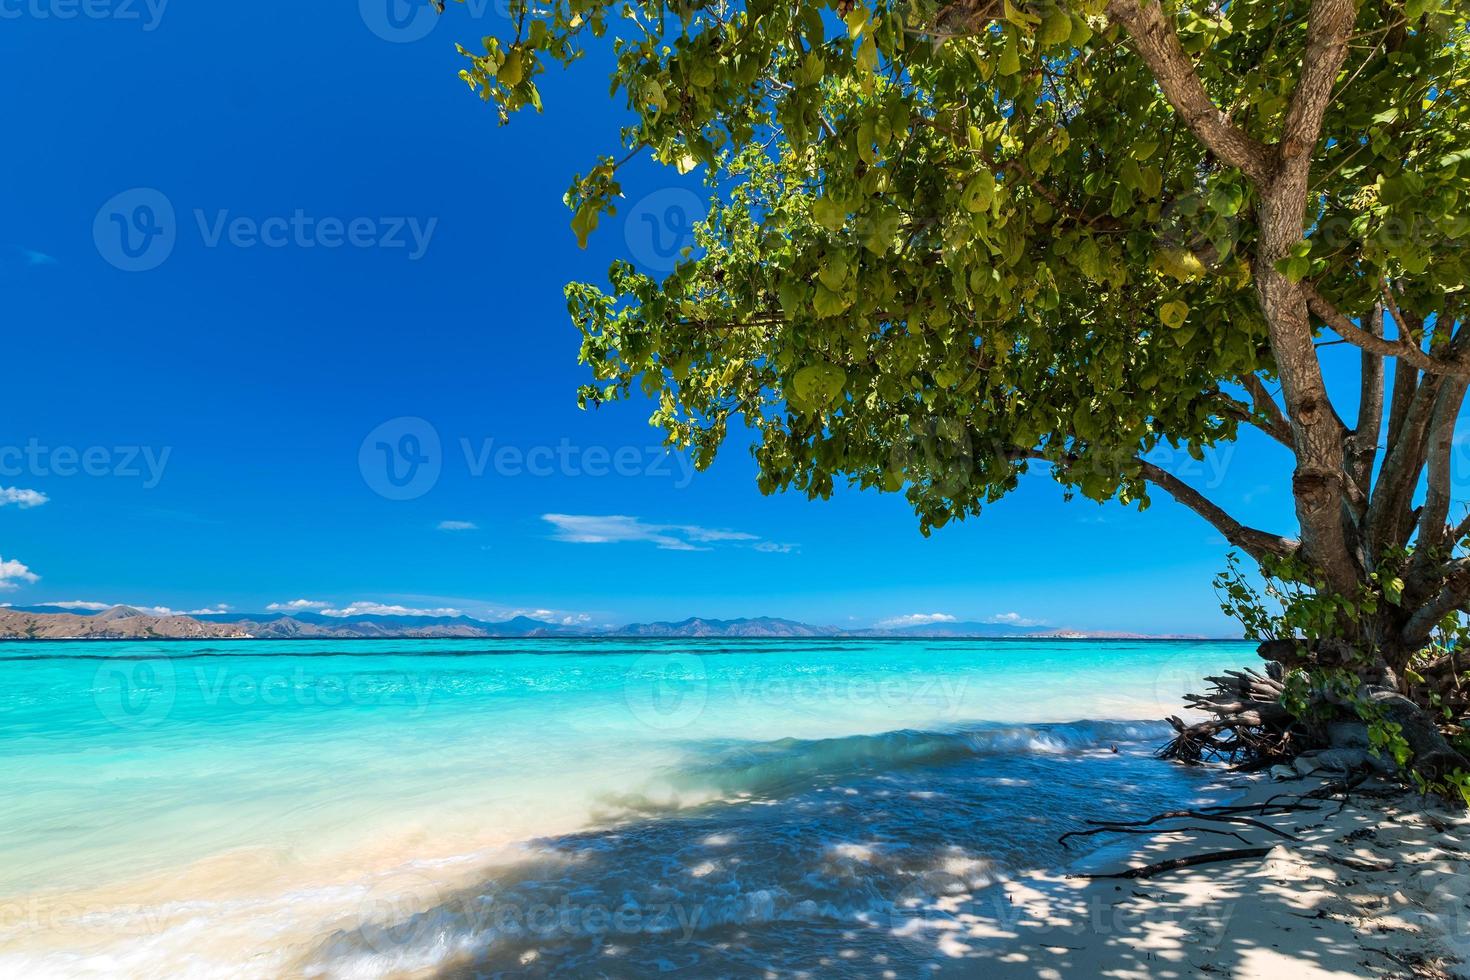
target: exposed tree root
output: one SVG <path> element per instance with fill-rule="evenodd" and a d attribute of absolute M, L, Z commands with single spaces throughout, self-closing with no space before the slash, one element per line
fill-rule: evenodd
<path fill-rule="evenodd" d="M 1211 687 L 1209 693 L 1186 695 L 1187 705 L 1211 716 L 1191 724 L 1175 716 L 1168 719 L 1177 734 L 1159 752 L 1160 757 L 1192 764 L 1207 761 L 1225 762 L 1239 769 L 1252 770 L 1292 762 L 1300 753 L 1329 746 L 1327 727 L 1302 722 L 1283 706 L 1285 672 L 1308 662 L 1335 664 L 1350 654 L 1321 643 L 1308 650 L 1295 641 L 1270 640 L 1260 645 L 1259 653 L 1267 662 L 1264 674 L 1248 668 L 1204 679 Z M 1470 685 L 1462 692 L 1453 655 L 1446 655 L 1424 667 L 1428 674 L 1414 675 L 1411 696 L 1384 683 L 1382 678 L 1365 678 L 1350 700 L 1322 691 L 1322 706 L 1342 720 L 1356 719 L 1363 707 L 1395 726 L 1411 751 L 1413 770 L 1433 781 L 1460 768 L 1470 772 L 1470 761 L 1449 743 L 1436 718 L 1425 706 L 1438 697 L 1442 706 L 1461 704 L 1470 705 Z"/>
<path fill-rule="evenodd" d="M 1264 675 L 1248 668 L 1205 679 L 1214 689 L 1210 694 L 1185 696 L 1190 707 L 1208 712 L 1212 717 L 1190 725 L 1176 716 L 1168 719 L 1177 735 L 1159 751 L 1160 757 L 1192 764 L 1204 761 L 1221 761 L 1246 769 L 1257 769 L 1288 760 L 1313 745 L 1306 742 L 1293 717 L 1281 703 L 1284 688 L 1280 664 L 1271 663 Z"/>
<path fill-rule="evenodd" d="M 1328 723 L 1304 723 L 1284 707 L 1285 673 L 1308 655 L 1319 664 L 1335 654 L 1323 646 L 1306 652 L 1290 641 L 1268 641 L 1258 651 L 1267 661 L 1264 674 L 1248 668 L 1205 679 L 1212 688 L 1208 694 L 1185 696 L 1189 706 L 1208 713 L 1207 719 L 1189 725 L 1177 717 L 1169 718 L 1176 735 L 1157 755 L 1190 764 L 1217 760 L 1248 771 L 1291 762 L 1303 752 L 1330 746 Z M 1303 793 L 1280 793 L 1260 803 L 1168 811 L 1140 820 L 1089 821 L 1088 829 L 1066 832 L 1057 842 L 1103 834 L 1192 833 L 1234 837 L 1247 845 L 1251 842 L 1236 830 L 1198 825 L 1214 823 L 1258 830 L 1294 843 L 1300 839 L 1257 818 L 1320 809 L 1316 802 L 1340 798 L 1339 812 L 1353 796 L 1394 797 L 1406 791 L 1401 787 L 1363 788 L 1368 771 L 1355 771 Z M 1373 716 L 1395 725 L 1412 753 L 1414 771 L 1431 779 L 1459 768 L 1470 770 L 1470 762 L 1450 744 L 1433 716 L 1416 700 L 1393 688 L 1365 679 L 1351 699 L 1322 700 L 1323 716 L 1355 721 L 1365 706 Z M 1265 856 L 1271 847 L 1252 847 L 1182 856 L 1115 873 L 1077 874 L 1072 877 L 1141 879 L 1179 868 Z M 1470 705 L 1470 690 L 1460 692 L 1452 658 L 1428 665 L 1423 684 L 1448 702 L 1451 695 Z M 1329 856 L 1328 860 L 1354 870 L 1383 872 L 1393 867 Z M 1191 821 L 1184 826 L 1159 826 L 1169 821 Z"/>
<path fill-rule="evenodd" d="M 1109 833 L 1143 835 L 1153 835 L 1173 833 L 1183 833 L 1204 834 L 1231 837 L 1247 845 L 1252 843 L 1239 832 L 1207 827 L 1188 825 L 1188 826 L 1167 828 L 1114 826 L 1099 827 L 1083 831 L 1074 831 L 1061 835 L 1057 840 L 1064 847 L 1069 847 L 1065 840 L 1070 837 L 1083 837 L 1101 833 Z"/>
<path fill-rule="evenodd" d="M 1133 834 L 1200 833 L 1234 837 L 1249 846 L 1250 841 L 1236 831 L 1191 825 L 1165 828 L 1157 825 L 1169 820 L 1197 820 L 1226 823 L 1261 830 L 1291 842 L 1301 842 L 1299 837 L 1244 814 L 1264 817 L 1321 810 L 1316 802 L 1340 797 L 1344 807 L 1353 795 L 1393 798 L 1401 796 L 1407 791 L 1399 787 L 1385 787 L 1380 790 L 1363 790 L 1360 785 L 1369 777 L 1366 773 L 1358 773 L 1323 784 L 1303 793 L 1281 793 L 1260 803 L 1210 806 L 1194 810 L 1166 811 L 1144 819 L 1131 821 L 1088 821 L 1090 828 L 1061 835 L 1058 840 L 1064 847 L 1069 838 L 1108 833 Z M 1180 856 L 1145 866 L 1112 873 L 1074 874 L 1068 877 L 1144 879 L 1171 870 L 1206 864 L 1265 856 L 1273 848 L 1265 846 L 1251 846 L 1244 848 Z M 1395 870 L 1392 864 L 1378 864 L 1328 855 L 1325 859 L 1354 870 L 1380 872 Z"/>
<path fill-rule="evenodd" d="M 1292 841 L 1298 841 L 1297 837 L 1255 819 L 1231 813 L 1214 812 L 1207 810 L 1181 810 L 1164 812 L 1139 821 L 1086 821 L 1094 826 L 1090 829 L 1065 833 L 1058 838 L 1058 842 L 1066 846 L 1066 839 L 1110 832 L 1128 833 L 1151 828 L 1163 820 L 1188 819 L 1237 824 L 1252 827 Z M 1221 831 L 1204 828 L 1155 828 L 1153 832 L 1177 832 L 1182 830 L 1195 829 L 1210 833 L 1221 833 Z M 1303 808 L 1288 806 L 1272 809 L 1272 814 L 1292 812 Z"/>
<path fill-rule="evenodd" d="M 1167 871 L 1213 863 L 1264 857 L 1274 848 L 1268 847 L 1254 847 L 1222 851 L 1209 852 L 1173 858 L 1140 867 L 1112 873 L 1074 874 L 1068 877 L 1102 879 L 1146 879 Z"/>

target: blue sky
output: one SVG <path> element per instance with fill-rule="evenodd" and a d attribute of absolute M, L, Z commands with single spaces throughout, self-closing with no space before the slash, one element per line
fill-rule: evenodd
<path fill-rule="evenodd" d="M 627 169 L 627 205 L 579 251 L 560 200 L 571 175 L 614 146 L 620 115 L 607 100 L 606 64 L 596 59 L 545 79 L 546 112 L 502 127 L 458 79 L 453 43 L 506 29 L 492 2 L 452 3 L 442 21 L 425 21 L 389 0 L 328 4 L 173 4 L 135 0 L 25 0 L 4 6 L 0 70 L 7 78 L 9 151 L 0 162 L 0 280 L 7 326 L 0 488 L 0 602 L 89 601 L 252 611 L 298 599 L 335 609 L 383 604 L 496 616 L 519 610 L 595 623 L 666 617 L 771 614 L 848 626 L 925 613 L 1106 629 L 1231 633 L 1208 587 L 1227 546 L 1206 524 L 1160 495 L 1148 513 L 1073 501 L 1039 473 L 981 517 L 922 538 L 902 497 L 840 492 L 828 503 L 757 493 L 750 457 L 734 444 L 708 473 L 663 456 L 640 401 L 583 413 L 575 407 L 577 337 L 560 292 L 567 279 L 602 281 L 610 259 L 626 255 L 657 271 L 699 202 L 684 183 L 647 163 Z M 1179 471 L 1248 523 L 1292 532 L 1285 450 L 1250 437 L 1206 462 Z M 1355 357 L 1333 352 L 1333 378 L 1349 388 Z"/>

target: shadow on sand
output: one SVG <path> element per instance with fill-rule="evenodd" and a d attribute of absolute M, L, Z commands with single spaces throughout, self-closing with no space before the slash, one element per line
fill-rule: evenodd
<path fill-rule="evenodd" d="M 486 869 L 465 887 L 364 916 L 364 926 L 330 936 L 304 957 L 300 970 L 308 975 L 461 978 L 501 976 L 880 977 L 1280 977 L 1409 975 L 1392 952 L 1365 951 L 1348 916 L 1303 911 L 1297 875 L 1260 859 L 1178 872 L 1147 881 L 1095 880 L 1026 872 L 1075 860 L 1054 838 L 1088 819 L 1154 813 L 1201 789 L 1199 775 L 1128 752 L 1011 759 L 1003 768 L 963 759 L 901 772 L 861 771 L 811 777 L 782 795 L 748 795 L 680 810 L 626 800 L 622 819 L 606 829 L 532 842 L 519 859 Z M 1214 836 L 1137 837 L 1089 855 L 1085 865 L 1112 869 L 1189 851 L 1240 845 Z M 1371 815 L 1348 809 L 1307 827 L 1306 841 L 1334 841 L 1370 825 Z M 1347 870 L 1329 886 L 1352 906 L 1357 879 Z M 1278 840 L 1254 831 L 1253 843 Z"/>

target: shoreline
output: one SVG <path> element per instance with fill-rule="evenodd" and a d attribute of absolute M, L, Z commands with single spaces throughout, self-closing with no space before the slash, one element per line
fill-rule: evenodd
<path fill-rule="evenodd" d="M 378 840 L 370 850 L 330 848 L 314 854 L 248 847 L 213 854 L 174 869 L 158 869 L 93 886 L 19 893 L 0 898 L 0 961 L 32 976 L 147 975 L 162 964 L 188 964 L 195 974 L 272 977 L 310 972 L 324 976 L 412 976 L 453 970 L 453 955 L 423 971 L 403 968 L 420 946 L 434 944 L 437 923 L 444 923 L 472 945 L 475 928 L 495 924 L 474 897 L 488 892 L 484 885 L 541 875 L 579 852 L 542 846 L 550 838 L 619 840 L 626 827 L 668 832 L 670 841 L 692 842 L 680 827 L 706 807 L 733 807 L 766 796 L 763 779 L 754 787 L 697 784 L 704 799 L 686 798 L 666 815 L 588 814 L 559 827 L 542 823 L 535 834 L 452 841 L 419 827 Z M 766 919 L 759 903 L 749 906 L 733 923 L 720 920 L 714 892 L 675 903 L 695 928 L 681 951 L 687 953 L 733 930 L 757 933 L 783 925 Z M 1068 749 L 1064 741 L 1036 751 L 1017 747 L 996 753 L 995 759 L 1072 760 L 1083 768 L 1066 776 L 1069 785 L 1085 786 L 1092 763 L 1120 759 L 1106 735 L 1094 735 L 1095 743 Z M 740 832 L 714 816 L 711 836 L 697 843 L 712 869 Z M 830 853 L 861 878 L 874 855 L 863 854 L 862 837 L 850 836 Z M 1094 722 L 999 726 L 996 734 L 1034 738 L 1053 728 L 1067 730 Z M 606 943 L 663 942 L 656 922 L 645 929 L 608 932 Z M 1200 797 L 1215 780 L 1193 780 L 1182 794 L 1157 793 L 1152 802 L 1160 806 Z M 521 898 L 491 888 L 501 908 L 538 910 L 543 897 L 533 892 Z M 663 901 L 661 881 L 636 879 L 634 897 L 639 904 Z M 880 904 L 866 914 L 880 935 L 900 922 Z M 843 923 L 819 915 L 810 926 L 828 936 L 843 931 Z M 923 778 L 906 788 L 918 798 L 930 798 L 936 785 Z M 813 741 L 806 748 L 829 749 L 828 742 L 866 741 L 865 735 Z M 680 866 L 696 880 L 708 872 L 692 859 Z M 735 768 L 737 776 L 761 768 L 762 759 L 752 759 Z M 755 880 L 759 888 L 779 887 L 780 876 Z M 814 773 L 846 772 L 823 762 Z M 552 930 L 552 945 L 567 941 L 566 933 Z M 1059 821 L 1048 831 L 1054 835 L 1070 828 Z M 741 890 L 756 897 L 756 885 Z M 655 847 L 648 854 L 672 854 Z M 790 763 L 784 754 L 771 761 Z"/>
<path fill-rule="evenodd" d="M 422 640 L 439 642 L 522 641 L 551 642 L 579 641 L 666 642 L 809 642 L 866 641 L 903 643 L 924 642 L 998 642 L 1161 643 L 1256 645 L 1257 641 L 1246 638 L 1190 636 L 1020 635 L 944 635 L 907 637 L 890 635 L 757 636 L 685 635 L 671 634 L 630 635 L 608 633 L 604 634 L 549 634 L 527 635 L 495 634 L 480 636 L 454 635 L 449 636 L 402 634 L 376 635 L 272 636 L 240 635 L 201 636 L 147 636 L 97 635 L 55 636 L 0 635 L 0 643 L 36 644 L 59 643 L 197 643 L 208 641 L 302 642 L 364 642 Z"/>
<path fill-rule="evenodd" d="M 257 808 L 289 834 L 112 882 L 0 897 L 0 959 L 38 976 L 147 975 L 168 964 L 199 976 L 471 976 L 486 964 L 541 973 L 678 962 L 731 971 L 1038 977 L 1458 976 L 1403 965 L 1440 963 L 1461 936 L 1470 821 L 1407 796 L 1381 801 L 1366 793 L 1260 819 L 1301 842 L 1286 842 L 1261 827 L 1183 820 L 1200 830 L 1086 835 L 1065 852 L 1057 841 L 1093 820 L 1142 819 L 1161 810 L 1244 806 L 1323 785 L 1154 761 L 1180 681 L 1207 673 L 1224 655 L 1187 646 L 1078 659 L 1069 647 L 998 681 L 986 668 L 1012 659 L 912 657 L 902 670 L 843 653 L 816 662 L 793 643 L 788 658 L 706 657 L 682 701 L 699 709 L 686 717 L 649 710 L 662 675 L 579 656 L 562 675 L 508 661 L 446 661 L 421 668 L 455 694 L 428 712 L 406 713 L 388 699 L 375 729 L 317 699 L 209 698 L 233 689 L 174 676 L 159 731 L 118 723 L 95 693 L 94 664 L 68 668 L 77 746 L 114 745 L 136 753 L 187 733 L 194 756 L 116 756 L 125 764 L 99 770 L 125 788 L 207 758 L 198 778 L 230 772 L 229 793 L 258 785 L 274 792 L 281 765 L 294 781 L 289 819 Z M 1179 869 L 1141 880 L 1078 878 L 1175 857 L 1245 847 L 1262 851 L 1246 860 Z M 1066 711 L 1078 671 L 1131 678 L 1126 702 L 1097 685 L 1069 721 L 1026 719 L 1027 713 Z M 407 689 L 391 659 L 375 674 L 355 665 L 314 668 L 292 691 L 356 676 L 389 677 L 388 695 Z M 357 793 L 347 773 L 397 773 L 388 794 Z M 828 676 L 897 692 L 887 701 L 820 686 Z M 232 827 L 240 813 L 204 807 L 205 818 Z M 44 755 L 33 751 L 16 772 L 31 779 Z M 142 842 L 163 855 L 164 820 Z M 588 788 L 587 806 L 567 806 L 570 785 Z M 167 785 L 128 801 L 139 813 L 165 789 Z M 237 671 L 259 689 L 275 674 Z M 950 723 L 951 716 L 991 715 L 989 722 Z M 681 914 L 667 923 L 651 912 L 666 906 Z M 796 683 L 815 684 L 809 697 L 792 696 Z M 903 728 L 922 711 L 937 722 Z M 253 734 L 296 733 L 259 744 Z"/>
<path fill-rule="evenodd" d="M 1386 783 L 1364 783 L 1347 796 L 1302 801 L 1302 810 L 1260 812 L 1268 801 L 1291 802 L 1329 784 L 1318 777 L 1275 783 L 1262 775 L 1218 771 L 1179 801 L 1180 809 L 1257 808 L 1237 813 L 1264 826 L 1186 818 L 1160 821 L 1158 831 L 1082 838 L 1083 853 L 1064 865 L 1005 878 L 977 891 L 962 892 L 893 913 L 877 923 L 930 963 L 929 975 L 1068 980 L 1074 977 L 1167 980 L 1202 977 L 1320 980 L 1365 977 L 1466 977 L 1470 942 L 1470 874 L 1470 818 L 1409 794 L 1393 792 Z M 430 859 L 413 872 L 399 871 L 336 911 L 349 930 L 353 905 L 366 901 L 407 912 L 423 902 L 409 899 L 410 887 L 439 898 L 462 876 L 429 873 Z M 320 948 L 323 932 L 314 929 L 270 953 L 259 945 L 234 975 L 281 976 L 310 964 L 325 977 L 338 975 L 327 963 L 303 953 Z M 1263 856 L 1172 870 L 1139 879 L 1100 877 L 1174 858 L 1245 848 L 1269 849 Z M 244 950 L 266 938 L 239 921 L 214 938 Z M 382 976 L 459 977 L 468 965 L 451 959 L 427 970 L 391 970 Z M 72 968 L 92 966 L 84 913 Z M 144 962 L 117 962 L 128 975 L 145 974 Z M 468 857 L 460 872 L 473 872 L 489 855 Z M 149 932 L 165 924 L 156 919 L 143 926 Z"/>
<path fill-rule="evenodd" d="M 1018 876 L 951 908 L 949 919 L 924 930 L 942 958 L 941 975 L 1011 978 L 1183 978 L 1205 976 L 1244 978 L 1470 977 L 1470 817 L 1376 781 L 1362 783 L 1349 794 L 1305 802 L 1316 809 L 1259 813 L 1272 798 L 1292 799 L 1328 785 L 1321 777 L 1275 783 L 1260 774 L 1226 774 L 1215 801 L 1191 807 L 1256 807 L 1240 814 L 1275 830 L 1187 818 L 1158 821 L 1159 830 L 1111 841 L 1061 868 Z M 1143 878 L 1102 877 L 1172 859 L 1234 849 L 1266 850 L 1265 855 L 1171 870 Z"/>

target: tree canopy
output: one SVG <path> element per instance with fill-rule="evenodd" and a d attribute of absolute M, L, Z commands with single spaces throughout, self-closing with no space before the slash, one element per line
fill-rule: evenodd
<path fill-rule="evenodd" d="M 755 427 L 761 487 L 828 496 L 838 481 L 907 494 L 926 532 L 1006 494 L 1031 462 L 1044 459 L 1062 484 L 1092 499 L 1146 502 L 1151 483 L 1194 509 L 1255 558 L 1297 560 L 1328 588 L 1350 595 L 1416 540 L 1420 567 L 1405 587 L 1428 622 L 1466 604 L 1470 570 L 1451 556 L 1466 527 L 1449 527 L 1449 444 L 1470 373 L 1462 331 L 1470 224 L 1470 44 L 1464 6 L 1438 0 L 1168 2 L 1145 0 L 886 2 L 511 0 L 515 34 L 465 54 L 464 80 L 501 115 L 540 105 L 537 77 L 602 42 L 617 53 L 611 89 L 629 109 L 621 146 L 574 179 L 566 199 L 583 242 L 620 199 L 619 166 L 639 153 L 708 179 L 713 205 L 692 249 L 662 281 L 618 261 L 607 288 L 573 283 L 566 292 L 595 381 L 581 391 L 586 404 L 640 392 L 658 402 L 652 421 L 705 467 L 736 421 Z M 1162 441 L 1198 454 L 1252 425 L 1291 450 L 1299 536 L 1247 528 L 1174 475 L 1142 458 Z M 1314 344 L 1332 338 L 1363 348 L 1362 412 L 1354 425 L 1343 421 L 1329 399 Z"/>

